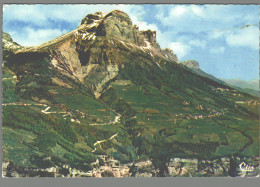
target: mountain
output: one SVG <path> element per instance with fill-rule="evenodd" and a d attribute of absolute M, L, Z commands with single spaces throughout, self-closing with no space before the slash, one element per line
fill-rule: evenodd
<path fill-rule="evenodd" d="M 208 74 L 202 70 L 201 70 L 199 66 L 199 62 L 198 62 L 194 60 L 188 60 L 180 62 L 180 63 L 184 65 L 190 69 L 192 70 L 192 72 L 201 76 L 206 77 L 212 80 L 221 84 L 225 85 L 227 84 L 223 81 L 209 74 Z"/>
<path fill-rule="evenodd" d="M 223 81 L 224 81 L 231 85 L 242 88 L 248 89 L 259 90 L 259 80 L 254 80 L 246 81 L 239 79 L 223 79 Z"/>
<path fill-rule="evenodd" d="M 259 80 L 254 80 L 246 81 L 239 79 L 223 79 L 223 81 L 224 81 L 230 85 L 231 85 L 239 89 L 239 88 L 243 90 L 245 92 L 250 93 L 254 95 L 259 96 Z"/>
<path fill-rule="evenodd" d="M 2 67 L 3 75 L 3 170 L 4 176 L 55 176 L 173 176 L 233 176 L 242 175 L 237 169 L 239 161 L 247 161 L 255 165 L 259 158 L 259 115 L 258 110 L 259 102 L 258 98 L 235 89 L 221 82 L 199 74 L 179 62 L 178 58 L 171 49 L 161 49 L 156 40 L 156 32 L 151 30 L 141 31 L 133 24 L 127 14 L 118 10 L 105 14 L 100 12 L 86 15 L 77 29 L 39 46 L 23 47 L 12 41 L 8 34 L 3 34 L 4 63 Z M 253 171 L 249 176 L 254 176 L 257 171 Z"/>
<path fill-rule="evenodd" d="M 249 94 L 254 96 L 259 97 L 259 80 L 252 80 L 247 82 L 239 79 L 220 79 L 213 76 L 207 73 L 200 69 L 198 61 L 192 60 L 181 61 L 180 63 L 186 66 L 190 69 L 196 74 L 206 77 L 217 82 L 221 84 L 228 85 L 226 86 L 232 87 L 238 90 Z"/>

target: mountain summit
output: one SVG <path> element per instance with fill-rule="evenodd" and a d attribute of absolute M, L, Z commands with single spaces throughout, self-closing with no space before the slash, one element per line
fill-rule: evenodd
<path fill-rule="evenodd" d="M 8 34 L 4 34 L 3 99 L 3 170 L 4 176 L 97 176 L 233 176 L 243 175 L 237 171 L 239 161 L 247 161 L 254 164 L 258 161 L 259 151 L 258 98 L 250 95 L 224 84 L 201 71 L 196 61 L 181 63 L 171 49 L 161 49 L 156 40 L 156 32 L 151 30 L 141 31 L 132 22 L 128 15 L 121 11 L 115 10 L 107 14 L 99 12 L 86 15 L 77 29 L 39 46 L 23 47 L 12 41 Z M 250 176 L 257 174 L 255 170 Z"/>

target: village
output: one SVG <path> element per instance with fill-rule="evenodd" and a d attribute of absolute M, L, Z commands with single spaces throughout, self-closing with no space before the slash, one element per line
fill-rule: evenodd
<path fill-rule="evenodd" d="M 173 123 L 177 123 L 178 120 L 188 119 L 188 120 L 192 119 L 199 120 L 197 119 L 202 119 L 218 117 L 223 116 L 229 110 L 226 108 L 220 110 L 222 111 L 217 111 L 213 109 L 207 108 L 206 108 L 202 105 L 197 105 L 194 107 L 198 110 L 202 110 L 209 111 L 209 113 L 207 114 L 194 115 L 190 114 L 185 114 L 179 113 L 181 114 L 174 114 L 175 118 L 171 119 L 169 119 L 169 121 L 173 121 Z M 182 103 L 184 106 L 191 105 L 191 103 L 187 101 L 183 101 L 183 103 Z"/>
<path fill-rule="evenodd" d="M 133 162 L 122 164 L 117 160 L 112 157 L 105 155 L 96 155 L 100 158 L 92 163 L 93 169 L 87 172 L 86 172 L 73 168 L 66 164 L 64 164 L 60 167 L 56 166 L 44 169 L 39 168 L 19 167 L 14 166 L 10 170 L 10 162 L 3 162 L 2 166 L 3 170 L 2 175 L 3 177 L 10 176 L 14 177 L 29 176 L 33 174 L 40 177 L 42 175 L 50 176 L 55 177 L 95 177 L 99 178 L 104 177 L 156 177 L 158 172 L 154 168 L 152 164 L 151 160 Z M 192 177 L 200 175 L 225 176 L 230 166 L 230 158 L 224 157 L 214 160 L 183 159 L 181 158 L 172 158 L 168 164 L 168 177 L 185 176 Z M 254 176 L 260 170 L 259 165 L 259 157 L 251 157 L 243 161 L 246 163 L 251 163 L 251 165 L 255 166 L 251 172 L 244 172 L 238 169 L 238 176 L 244 177 L 245 176 Z M 238 163 L 242 162 L 240 157 L 235 158 L 238 162 Z M 99 159 L 101 159 L 105 162 L 101 165 Z"/>

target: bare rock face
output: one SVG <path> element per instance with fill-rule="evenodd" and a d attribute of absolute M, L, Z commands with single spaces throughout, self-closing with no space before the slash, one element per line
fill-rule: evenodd
<path fill-rule="evenodd" d="M 99 98 L 106 89 L 108 89 L 111 81 L 117 79 L 121 68 L 122 69 L 133 60 L 138 60 L 140 65 L 149 64 L 149 66 L 156 66 L 161 69 L 160 63 L 167 61 L 172 62 L 179 62 L 177 57 L 171 50 L 161 50 L 159 45 L 156 41 L 156 32 L 151 30 L 143 31 L 139 31 L 138 27 L 134 25 L 128 15 L 118 9 L 106 14 L 99 12 L 87 15 L 82 19 L 81 24 L 77 29 L 39 46 L 27 47 L 23 47 L 16 45 L 9 39 L 6 45 L 13 45 L 9 49 L 13 51 L 12 59 L 8 61 L 8 66 L 17 74 L 18 80 L 22 80 L 26 79 L 26 81 L 19 81 L 30 85 L 28 80 L 32 80 L 35 74 L 48 82 L 40 81 L 37 84 L 55 84 L 52 80 L 57 80 L 57 71 L 61 79 L 63 75 L 71 80 L 81 83 L 98 98 Z M 35 72 L 39 67 L 43 69 L 39 72 Z"/>
<path fill-rule="evenodd" d="M 109 38 L 110 37 L 115 38 L 113 37 L 123 40 L 127 40 L 133 42 L 133 29 L 132 22 L 128 16 L 128 15 L 123 12 L 118 10 L 115 10 L 111 12 L 107 14 L 106 14 L 99 12 L 98 12 L 94 14 L 89 14 L 82 20 L 81 25 L 81 26 L 90 27 L 91 29 L 86 31 L 96 31 L 96 36 L 105 36 Z"/>
<path fill-rule="evenodd" d="M 163 49 L 164 54 L 170 59 L 170 60 L 175 61 L 179 63 L 179 61 L 177 55 L 175 54 L 174 53 L 171 49 L 167 48 Z"/>
<path fill-rule="evenodd" d="M 104 25 L 106 36 L 113 38 L 115 37 L 119 39 L 129 41 L 134 43 L 133 30 L 132 22 L 126 13 L 116 10 L 107 14 L 103 20 L 103 22 L 100 26 Z"/>
<path fill-rule="evenodd" d="M 181 63 L 189 68 L 196 69 L 198 70 L 199 68 L 199 63 L 197 61 L 193 60 L 188 60 L 181 62 Z"/>
<path fill-rule="evenodd" d="M 143 31 L 141 32 L 148 41 L 152 44 L 156 43 L 156 31 L 146 30 L 147 31 Z"/>

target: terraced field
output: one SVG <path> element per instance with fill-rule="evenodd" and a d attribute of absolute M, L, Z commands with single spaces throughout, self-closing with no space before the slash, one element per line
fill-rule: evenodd
<path fill-rule="evenodd" d="M 127 85 L 121 85 L 114 82 L 112 87 L 116 90 L 117 96 L 125 101 L 130 105 L 132 109 L 136 111 L 137 123 L 136 127 L 142 129 L 142 134 L 146 135 L 155 133 L 161 130 L 165 131 L 167 141 L 172 143 L 176 142 L 186 144 L 191 143 L 195 144 L 208 143 L 213 143 L 217 145 L 216 150 L 211 155 L 217 157 L 222 157 L 231 155 L 235 153 L 244 155 L 245 156 L 253 155 L 257 156 L 259 144 L 256 129 L 258 129 L 258 120 L 253 118 L 242 119 L 240 115 L 231 110 L 231 111 L 224 110 L 219 106 L 214 105 L 214 97 L 210 96 L 207 100 L 202 96 L 199 102 L 191 97 L 186 99 L 186 94 L 189 94 L 190 90 L 179 95 L 178 99 L 169 96 L 169 94 L 163 94 L 156 88 L 151 86 L 141 87 L 129 82 Z M 224 93 L 229 100 L 236 100 L 237 98 Z M 201 108 L 190 104 L 191 102 L 201 106 Z"/>

